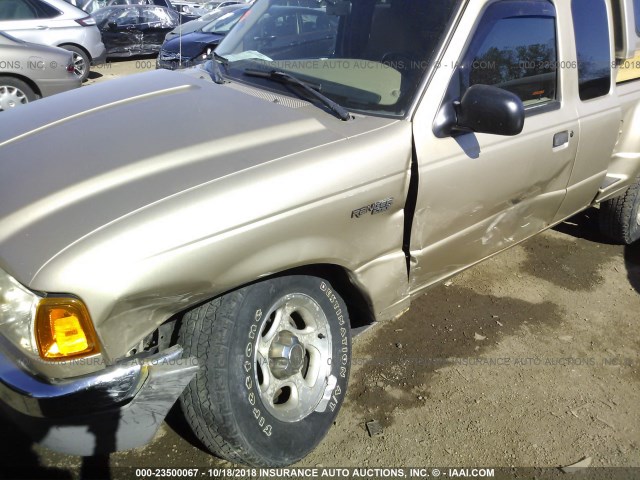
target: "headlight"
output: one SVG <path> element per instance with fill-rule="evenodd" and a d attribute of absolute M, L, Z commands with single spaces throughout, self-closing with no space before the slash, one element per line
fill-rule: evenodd
<path fill-rule="evenodd" d="M 9 339 L 14 344 L 34 354 L 38 353 L 32 328 L 34 318 L 37 305 L 40 298 L 25 288 L 3 271 L 0 268 L 0 333 Z"/>
<path fill-rule="evenodd" d="M 0 332 L 13 343 L 30 353 L 37 355 L 46 360 L 64 360 L 91 355 L 100 352 L 95 331 L 86 306 L 77 298 L 56 296 L 42 297 L 25 288 L 9 275 L 0 270 Z"/>

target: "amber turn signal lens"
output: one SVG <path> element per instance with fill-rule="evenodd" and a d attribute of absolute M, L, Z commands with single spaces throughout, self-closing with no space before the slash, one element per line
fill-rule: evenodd
<path fill-rule="evenodd" d="M 99 351 L 95 333 L 88 311 L 81 301 L 73 298 L 64 298 L 48 297 L 40 300 L 36 313 L 35 331 L 38 348 L 41 357 L 48 360 L 60 360 L 93 354 Z"/>

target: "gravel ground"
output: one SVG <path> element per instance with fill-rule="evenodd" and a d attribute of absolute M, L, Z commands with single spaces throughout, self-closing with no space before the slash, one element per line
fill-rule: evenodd
<path fill-rule="evenodd" d="M 92 67 L 88 80 L 84 82 L 83 87 L 112 79 L 156 69 L 156 56 L 151 56 L 150 55 L 133 57 L 129 59 L 114 59 L 102 65 Z"/>
<path fill-rule="evenodd" d="M 300 466 L 349 467 L 418 467 L 439 466 L 462 467 L 560 467 L 590 456 L 592 467 L 640 467 L 640 322 L 640 245 L 625 247 L 606 244 L 593 227 L 598 210 L 592 210 L 467 271 L 446 284 L 431 289 L 401 318 L 374 327 L 356 339 L 349 395 L 335 425 L 323 442 Z M 79 478 L 93 473 L 99 478 L 131 476 L 131 472 L 118 467 L 227 467 L 231 465 L 209 455 L 189 431 L 179 411 L 174 408 L 151 445 L 105 458 L 89 459 L 58 454 L 32 444 L 11 424 L 3 425 L 1 464 L 20 468 L 11 475 L 23 478 Z M 115 63 L 98 71 L 90 83 L 155 67 L 145 59 Z M 374 420 L 379 422 L 384 433 L 370 438 L 365 423 Z"/>

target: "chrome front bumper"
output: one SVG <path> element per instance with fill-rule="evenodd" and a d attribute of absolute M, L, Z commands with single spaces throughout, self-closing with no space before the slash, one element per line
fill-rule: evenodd
<path fill-rule="evenodd" d="M 148 443 L 153 437 L 171 407 L 199 369 L 196 358 L 181 358 L 183 352 L 181 346 L 175 346 L 160 353 L 113 366 L 94 374 L 63 381 L 49 381 L 38 378 L 20 367 L 20 363 L 0 350 L 0 408 L 37 441 L 47 447 L 64 453 L 88 456 L 133 448 Z"/>

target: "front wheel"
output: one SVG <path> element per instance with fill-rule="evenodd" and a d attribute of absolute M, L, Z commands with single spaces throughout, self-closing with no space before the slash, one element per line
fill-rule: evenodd
<path fill-rule="evenodd" d="M 327 280 L 312 276 L 290 275 L 259 282 L 227 294 L 188 312 L 183 319 L 178 339 L 187 354 L 199 358 L 202 369 L 183 393 L 181 404 L 187 420 L 198 437 L 212 452 L 231 461 L 256 466 L 284 466 L 301 459 L 317 446 L 332 425 L 346 394 L 350 362 L 351 342 L 348 313 L 345 303 Z"/>

